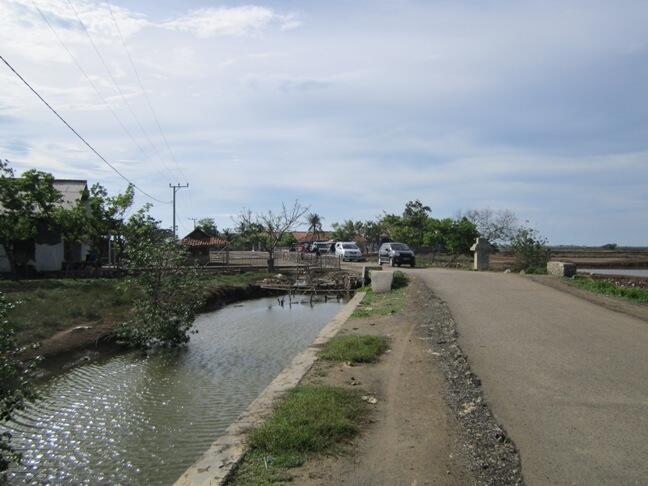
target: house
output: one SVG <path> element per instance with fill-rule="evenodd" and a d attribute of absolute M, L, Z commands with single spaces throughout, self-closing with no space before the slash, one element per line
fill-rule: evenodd
<path fill-rule="evenodd" d="M 88 245 L 75 242 L 64 241 L 61 234 L 44 226 L 39 232 L 35 239 L 17 242 L 16 249 L 20 254 L 25 267 L 32 267 L 39 272 L 60 271 L 67 265 L 84 262 L 89 249 Z M 88 196 L 87 180 L 56 179 L 53 183 L 54 188 L 61 193 L 62 197 L 59 206 L 66 209 L 71 209 L 80 201 L 86 200 Z M 7 272 L 11 270 L 4 248 L 0 244 L 0 272 Z"/>
<path fill-rule="evenodd" d="M 308 231 L 293 231 L 292 234 L 295 239 L 296 239 L 298 244 L 302 244 L 309 243 L 316 241 L 329 241 L 331 236 L 332 232 L 328 231 L 321 231 L 317 233 L 317 239 L 312 232 Z"/>
<path fill-rule="evenodd" d="M 215 236 L 211 236 L 198 227 L 184 237 L 180 242 L 191 254 L 194 258 L 203 263 L 209 262 L 209 254 L 210 250 L 222 250 L 226 248 L 228 244 L 227 241 Z"/>

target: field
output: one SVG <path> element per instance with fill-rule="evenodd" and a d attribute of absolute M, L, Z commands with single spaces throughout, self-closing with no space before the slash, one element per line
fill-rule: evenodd
<path fill-rule="evenodd" d="M 648 268 L 648 248 L 622 248 L 611 250 L 599 248 L 573 247 L 555 247 L 551 249 L 551 260 L 575 263 L 578 268 Z M 510 251 L 504 250 L 499 253 L 491 255 L 491 269 L 502 271 L 512 266 L 514 259 Z"/>

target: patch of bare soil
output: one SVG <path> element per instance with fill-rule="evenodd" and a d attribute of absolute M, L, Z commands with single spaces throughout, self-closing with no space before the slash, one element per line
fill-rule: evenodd
<path fill-rule="evenodd" d="M 301 467 L 290 470 L 294 483 L 302 485 L 430 485 L 434 484 L 453 485 L 471 484 L 475 482 L 465 455 L 465 442 L 457 419 L 445 399 L 449 388 L 436 358 L 430 351 L 430 338 L 425 325 L 427 317 L 421 304 L 428 299 L 428 290 L 415 280 L 408 289 L 408 303 L 404 312 L 384 317 L 350 318 L 339 333 L 383 335 L 389 339 L 389 350 L 376 363 L 350 366 L 342 363 L 317 362 L 304 379 L 305 383 L 336 385 L 362 390 L 363 394 L 376 398 L 368 424 L 358 438 L 336 456 L 325 456 L 308 462 Z"/>

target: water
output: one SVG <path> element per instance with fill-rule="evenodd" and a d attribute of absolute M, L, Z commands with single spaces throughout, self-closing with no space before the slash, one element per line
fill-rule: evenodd
<path fill-rule="evenodd" d="M 617 269 L 601 268 L 578 268 L 578 272 L 583 272 L 601 275 L 624 275 L 629 276 L 644 277 L 648 278 L 648 269 L 634 268 L 621 268 Z"/>
<path fill-rule="evenodd" d="M 274 297 L 227 307 L 215 312 L 199 316 L 195 324 L 199 331 L 184 349 L 155 351 L 145 355 L 140 352 L 131 352 L 85 365 L 53 378 L 40 386 L 41 399 L 19 414 L 10 428 L 14 435 L 14 444 L 24 455 L 22 465 L 11 470 L 10 482 L 18 484 L 171 484 L 185 471 L 294 357 L 312 342 L 322 327 L 341 309 L 342 303 L 321 303 L 311 306 L 302 304 L 281 308 Z"/>

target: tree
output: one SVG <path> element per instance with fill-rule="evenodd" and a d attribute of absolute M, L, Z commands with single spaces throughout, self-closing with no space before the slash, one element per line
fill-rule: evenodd
<path fill-rule="evenodd" d="M 333 223 L 332 226 L 333 230 L 332 234 L 332 238 L 339 241 L 354 241 L 362 233 L 363 225 L 364 224 L 360 221 L 347 220 L 342 223 Z"/>
<path fill-rule="evenodd" d="M 118 336 L 137 346 L 149 346 L 155 344 L 169 345 L 173 346 L 185 343 L 189 340 L 189 334 L 194 322 L 196 312 L 202 301 L 198 270 L 188 253 L 177 243 L 169 232 L 160 228 L 159 223 L 149 215 L 147 205 L 130 218 L 126 226 L 127 250 L 124 257 L 128 274 L 123 285 L 125 291 L 137 296 L 133 304 L 132 318 L 118 327 Z"/>
<path fill-rule="evenodd" d="M 511 245 L 515 259 L 514 268 L 517 271 L 524 270 L 529 273 L 546 273 L 546 266 L 550 256 L 550 251 L 548 247 L 546 238 L 539 234 L 537 230 L 527 227 L 521 227 L 516 233 L 511 241 Z"/>
<path fill-rule="evenodd" d="M 274 267 L 274 252 L 277 246 L 286 233 L 290 232 L 295 228 L 301 224 L 304 216 L 308 211 L 309 207 L 304 207 L 296 200 L 290 208 L 286 204 L 282 202 L 282 209 L 278 212 L 269 211 L 265 213 L 260 213 L 254 214 L 249 210 L 243 209 L 236 219 L 239 228 L 248 229 L 253 228 L 261 230 L 264 239 L 264 247 L 268 254 L 268 271 L 273 271 Z"/>
<path fill-rule="evenodd" d="M 368 247 L 378 248 L 382 242 L 384 235 L 385 231 L 383 226 L 380 221 L 372 221 L 370 220 L 363 223 L 362 228 L 362 235 L 366 242 Z"/>
<path fill-rule="evenodd" d="M 466 211 L 463 215 L 460 213 L 459 218 L 463 216 L 473 223 L 476 227 L 480 235 L 492 243 L 508 244 L 513 238 L 519 228 L 519 222 L 517 216 L 511 211 L 507 209 L 496 211 L 486 208 L 484 209 L 471 209 Z"/>
<path fill-rule="evenodd" d="M 218 236 L 219 234 L 214 218 L 203 218 L 197 221 L 196 229 L 200 229 L 204 232 L 210 236 Z"/>
<path fill-rule="evenodd" d="M 124 226 L 125 215 L 134 202 L 134 188 L 132 184 L 128 185 L 124 193 L 110 197 L 107 191 L 101 184 L 97 183 L 91 187 L 88 195 L 77 202 L 76 206 L 69 210 L 57 209 L 57 219 L 64 240 L 88 243 L 99 259 L 102 257 L 106 242 L 110 241 L 113 249 L 114 260 L 118 264 L 125 249 Z"/>
<path fill-rule="evenodd" d="M 26 348 L 18 345 L 15 339 L 15 329 L 8 319 L 8 314 L 13 308 L 13 304 L 8 302 L 4 295 L 0 292 L 0 422 L 9 421 L 12 417 L 14 412 L 25 407 L 26 402 L 35 398 L 35 393 L 32 383 L 37 360 L 26 361 L 20 358 Z M 20 454 L 14 451 L 11 445 L 11 434 L 7 431 L 0 433 L 0 483 L 2 483 L 2 472 L 6 471 L 11 462 L 20 461 Z"/>
<path fill-rule="evenodd" d="M 9 162 L 0 160 L 0 215 L 0 243 L 4 248 L 12 273 L 18 278 L 19 265 L 27 263 L 30 255 L 20 252 L 18 246 L 19 242 L 36 238 L 40 229 L 53 229 L 53 214 L 57 204 L 61 201 L 61 193 L 54 188 L 54 179 L 52 175 L 44 172 L 33 170 L 26 171 L 21 177 L 14 177 L 14 172 L 9 166 Z"/>
<path fill-rule="evenodd" d="M 316 213 L 309 213 L 307 217 L 308 228 L 308 232 L 312 234 L 311 243 L 316 240 L 317 240 L 319 236 L 322 232 L 322 218 Z"/>
<path fill-rule="evenodd" d="M 444 237 L 444 245 L 447 251 L 449 251 L 454 257 L 464 254 L 468 254 L 470 251 L 470 247 L 474 244 L 476 239 L 480 235 L 473 223 L 464 217 L 464 218 L 453 220 L 448 220 L 447 227 Z"/>
<path fill-rule="evenodd" d="M 235 233 L 236 246 L 243 249 L 266 249 L 267 238 L 262 225 L 258 223 L 254 220 L 254 216 L 250 210 L 243 210 L 242 212 L 235 221 L 237 225 Z"/>

